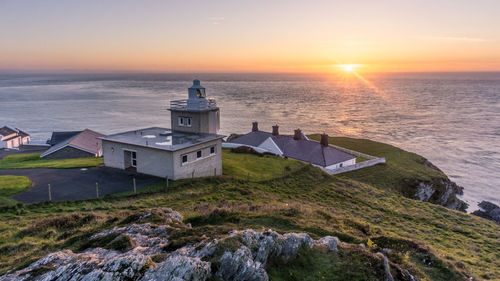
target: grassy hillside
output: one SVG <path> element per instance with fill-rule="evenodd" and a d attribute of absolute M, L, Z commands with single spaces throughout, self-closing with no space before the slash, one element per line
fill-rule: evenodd
<path fill-rule="evenodd" d="M 30 187 L 32 183 L 29 178 L 21 176 L 0 176 L 0 208 L 13 206 L 19 203 L 15 200 L 8 198 L 15 194 L 23 191 Z"/>
<path fill-rule="evenodd" d="M 433 185 L 436 191 L 429 201 L 437 204 L 441 204 L 441 196 L 446 193 L 446 186 L 442 183 L 450 181 L 444 173 L 434 166 L 425 158 L 417 154 L 406 151 L 388 144 L 373 141 L 365 139 L 359 139 L 343 137 L 329 137 L 329 143 L 378 157 L 386 157 L 386 164 L 381 164 L 338 175 L 341 177 L 347 178 L 372 185 L 377 187 L 396 191 L 408 197 L 413 198 L 415 194 L 420 182 L 425 182 Z M 465 202 L 458 200 L 454 197 L 449 199 L 448 203 L 455 202 L 463 211 L 467 207 Z M 309 138 L 320 141 L 320 134 L 309 135 Z"/>
<path fill-rule="evenodd" d="M 405 198 L 385 188 L 378 188 L 349 177 L 332 177 L 315 168 L 307 166 L 289 172 L 286 176 L 258 182 L 232 178 L 232 171 L 245 170 L 240 175 L 250 172 L 261 173 L 260 161 L 274 163 L 281 168 L 285 162 L 293 166 L 295 161 L 271 157 L 264 158 L 254 155 L 244 155 L 245 161 L 228 161 L 242 156 L 225 151 L 225 172 L 231 173 L 222 177 L 190 180 L 181 182 L 168 190 L 129 196 L 109 196 L 99 200 L 59 203 L 49 203 L 12 208 L 0 214 L 0 275 L 10 269 L 22 267 L 48 253 L 61 249 L 80 250 L 91 234 L 114 226 L 131 222 L 133 217 L 148 208 L 170 207 L 182 213 L 186 223 L 191 223 L 194 228 L 173 234 L 173 240 L 180 245 L 192 241 L 200 241 L 202 233 L 208 237 L 216 237 L 226 234 L 229 230 L 252 228 L 257 230 L 272 229 L 281 232 L 306 232 L 315 238 L 327 235 L 337 236 L 345 243 L 337 254 L 303 251 L 296 259 L 286 262 L 278 260 L 268 272 L 273 280 L 312 280 L 323 277 L 333 280 L 374 280 L 380 270 L 380 263 L 375 262 L 373 255 L 382 248 L 394 249 L 389 255 L 392 266 L 407 269 L 421 280 L 464 280 L 465 276 L 472 275 L 479 279 L 500 279 L 500 226 L 484 219 L 429 203 L 425 203 Z M 364 251 L 357 244 L 367 242 L 369 238 L 374 243 Z"/>
<path fill-rule="evenodd" d="M 11 155 L 7 156 L 0 160 L 0 169 L 11 169 L 34 168 L 73 168 L 92 167 L 101 165 L 103 162 L 103 158 L 86 158 L 64 159 L 46 159 L 40 158 L 40 154 L 18 154 L 16 155 Z"/>

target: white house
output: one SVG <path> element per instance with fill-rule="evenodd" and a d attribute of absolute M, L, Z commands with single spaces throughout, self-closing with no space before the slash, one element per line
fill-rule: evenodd
<path fill-rule="evenodd" d="M 272 133 L 261 131 L 258 128 L 258 123 L 254 122 L 250 133 L 240 136 L 228 141 L 227 147 L 244 145 L 252 147 L 259 151 L 266 151 L 278 155 L 306 162 L 331 170 L 356 164 L 356 156 L 355 156 L 328 145 L 328 135 L 322 134 L 320 142 L 310 140 L 302 133 L 300 129 L 295 130 L 294 135 L 279 135 L 279 126 L 273 126 Z"/>
<path fill-rule="evenodd" d="M 199 80 L 194 80 L 192 85 L 188 90 L 188 99 L 171 101 L 169 109 L 171 113 L 171 128 L 154 127 L 135 130 L 101 137 L 104 162 L 105 166 L 129 170 L 174 180 L 185 178 L 222 175 L 222 155 L 221 144 L 224 136 L 218 134 L 220 123 L 220 112 L 214 100 L 206 98 L 205 88 L 201 86 Z"/>
<path fill-rule="evenodd" d="M 22 145 L 28 143 L 30 140 L 30 135 L 27 133 L 17 128 L 16 128 L 9 126 L 5 126 L 0 128 L 0 148 L 17 148 Z"/>

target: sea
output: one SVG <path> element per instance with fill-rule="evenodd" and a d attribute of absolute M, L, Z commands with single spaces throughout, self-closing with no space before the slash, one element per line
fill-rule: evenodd
<path fill-rule="evenodd" d="M 280 133 L 293 135 L 293 130 L 299 128 L 306 133 L 326 133 L 332 136 L 344 136 L 369 139 L 389 143 L 424 156 L 446 173 L 450 179 L 465 188 L 463 199 L 470 205 L 469 212 L 477 208 L 477 203 L 485 199 L 500 206 L 500 73 L 496 72 L 477 73 L 405 73 L 363 74 L 353 73 L 337 74 L 197 73 L 174 73 L 64 74 L 0 74 L 0 125 L 7 124 L 20 128 L 30 133 L 34 139 L 48 139 L 52 131 L 81 130 L 87 128 L 106 134 L 153 126 L 170 127 L 169 101 L 187 98 L 187 89 L 194 79 L 200 79 L 209 97 L 216 99 L 221 111 L 221 134 L 250 132 L 252 121 L 259 121 L 259 129 L 270 131 L 272 125 L 278 124 Z"/>

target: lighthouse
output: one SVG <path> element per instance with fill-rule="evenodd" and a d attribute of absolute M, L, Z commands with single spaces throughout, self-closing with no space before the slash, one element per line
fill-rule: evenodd
<path fill-rule="evenodd" d="M 200 133 L 217 134 L 220 127 L 220 110 L 214 99 L 207 99 L 206 94 L 206 89 L 201 85 L 200 80 L 195 79 L 192 86 L 188 88 L 188 99 L 184 100 L 177 100 L 171 101 L 169 109 L 171 113 L 171 127 L 174 132 L 180 132 L 200 134 Z"/>

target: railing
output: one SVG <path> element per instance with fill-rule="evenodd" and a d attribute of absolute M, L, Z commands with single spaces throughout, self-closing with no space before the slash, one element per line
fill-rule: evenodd
<path fill-rule="evenodd" d="M 216 100 L 212 99 L 206 99 L 204 100 L 202 99 L 198 101 L 189 101 L 189 109 L 196 110 L 200 110 L 213 109 L 217 108 Z M 170 102 L 170 108 L 173 109 L 188 109 L 188 101 L 187 99 L 185 100 L 174 100 Z"/>

